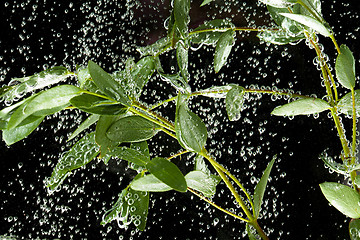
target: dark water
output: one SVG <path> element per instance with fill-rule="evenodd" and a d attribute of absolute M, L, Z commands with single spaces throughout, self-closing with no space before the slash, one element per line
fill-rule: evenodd
<path fill-rule="evenodd" d="M 205 204 L 189 193 L 183 194 L 172 192 L 152 194 L 147 229 L 140 233 L 132 226 L 127 229 L 120 229 L 115 222 L 105 226 L 100 226 L 102 216 L 115 200 L 118 194 L 134 176 L 135 172 L 126 169 L 126 163 L 111 160 L 108 166 L 99 161 L 94 161 L 67 179 L 61 191 L 48 196 L 43 182 L 51 173 L 61 152 L 67 149 L 66 134 L 76 129 L 84 116 L 74 111 L 68 111 L 46 120 L 36 132 L 26 139 L 8 148 L 3 142 L 0 151 L 2 181 L 0 189 L 0 235 L 16 236 L 16 239 L 82 239 L 248 239 L 244 234 L 245 225 Z M 246 102 L 246 106 L 238 122 L 228 122 L 224 108 L 224 101 L 201 98 L 194 100 L 191 109 L 202 117 L 206 123 L 210 134 L 207 146 L 221 163 L 237 176 L 251 193 L 255 183 L 253 177 L 259 178 L 273 155 L 277 154 L 279 158 L 275 165 L 265 198 L 265 204 L 260 222 L 271 239 L 348 239 L 348 219 L 327 204 L 317 185 L 325 181 L 344 181 L 343 177 L 329 173 L 317 156 L 327 148 L 330 155 L 339 155 L 341 147 L 331 119 L 324 113 L 316 118 L 303 116 L 292 119 L 270 116 L 271 109 L 287 101 L 281 100 L 275 102 L 268 96 L 259 97 L 253 94 Z M 15 77 L 26 76 L 55 65 L 64 65 L 74 71 L 76 64 L 83 65 L 89 60 L 96 61 L 110 72 L 121 68 L 128 57 L 140 58 L 135 47 L 152 43 L 166 34 L 163 23 L 170 13 L 170 6 L 168 1 L 58 1 L 6 1 L 0 3 L 0 78 L 5 84 Z M 308 48 L 303 41 L 296 45 L 278 46 L 268 46 L 260 43 L 254 34 L 238 34 L 236 44 L 230 56 L 229 63 L 216 75 L 212 69 L 213 47 L 204 47 L 190 54 L 191 85 L 193 90 L 231 83 L 247 86 L 253 84 L 300 91 L 304 94 L 322 96 L 326 93 L 320 82 L 320 73 L 312 63 L 316 53 Z M 227 17 L 232 19 L 236 26 L 269 25 L 268 16 L 263 5 L 257 6 L 256 1 L 232 1 L 225 4 L 218 0 L 208 7 L 200 8 L 200 1 L 192 1 L 190 28 L 194 28 L 215 14 L 216 18 Z M 322 1 L 324 17 L 333 28 L 338 42 L 347 44 L 354 53 L 355 59 L 360 59 L 358 48 L 359 30 L 359 11 L 357 3 L 347 3 Z M 156 79 L 149 84 L 143 100 L 150 103 L 177 93 L 170 86 Z M 165 139 L 165 135 L 159 135 L 149 142 L 151 152 L 155 155 L 168 156 L 179 149 L 174 141 Z M 234 207 L 233 200 L 224 186 L 220 185 L 214 201 L 225 207 Z M 335 58 L 335 50 L 330 40 L 320 36 L 320 41 L 331 60 Z M 175 109 L 171 106 L 160 109 L 173 120 Z M 182 170 L 192 168 L 182 160 L 179 164 Z M 171 66 L 175 60 L 169 55 L 163 58 Z M 344 123 L 349 128 L 352 121 L 345 118 Z"/>

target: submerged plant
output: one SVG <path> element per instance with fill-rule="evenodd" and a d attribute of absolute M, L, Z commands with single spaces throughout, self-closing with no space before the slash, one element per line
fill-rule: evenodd
<path fill-rule="evenodd" d="M 338 183 L 327 182 L 320 184 L 320 188 L 328 201 L 342 213 L 353 219 L 350 223 L 350 239 L 358 239 L 360 211 L 360 180 L 357 174 L 360 164 L 357 158 L 356 125 L 359 114 L 360 92 L 356 88 L 355 60 L 351 51 L 346 45 L 338 46 L 330 26 L 322 17 L 320 0 L 263 0 L 277 27 L 237 27 L 227 19 L 217 19 L 205 22 L 193 30 L 189 29 L 190 0 L 173 0 L 171 16 L 167 20 L 167 35 L 151 45 L 138 48 L 140 59 L 136 62 L 132 59 L 127 59 L 124 69 L 109 74 L 94 61 L 89 61 L 88 66 L 80 66 L 73 72 L 63 67 L 54 67 L 29 77 L 13 79 L 10 84 L 1 88 L 0 94 L 8 105 L 0 111 L 0 124 L 3 139 L 9 146 L 25 138 L 38 127 L 45 117 L 66 109 L 76 109 L 89 115 L 70 136 L 69 140 L 80 138 L 70 149 L 62 155 L 46 183 L 50 193 L 56 193 L 73 170 L 80 168 L 97 158 L 107 164 L 111 158 L 128 161 L 130 171 L 136 171 L 137 175 L 119 195 L 117 200 L 103 216 L 102 225 L 116 220 L 122 228 L 132 223 L 140 230 L 145 230 L 151 193 L 169 191 L 190 192 L 219 210 L 245 223 L 249 239 L 269 239 L 258 222 L 264 195 L 271 170 L 277 157 L 272 158 L 252 193 L 225 167 L 220 164 L 206 147 L 208 129 L 200 117 L 190 110 L 189 101 L 196 97 L 223 98 L 229 121 L 240 120 L 244 100 L 248 94 L 270 94 L 275 98 L 286 95 L 290 103 L 276 107 L 270 114 L 278 116 L 310 115 L 328 111 L 334 121 L 343 151 L 339 154 L 342 162 L 338 163 L 326 154 L 321 156 L 326 166 L 350 179 L 352 187 Z M 192 77 L 189 72 L 189 51 L 195 46 L 211 45 L 215 47 L 213 68 L 216 73 L 221 72 L 235 43 L 236 33 L 254 31 L 262 42 L 281 45 L 295 43 L 305 39 L 306 45 L 315 51 L 327 97 L 317 98 L 275 88 L 246 88 L 235 83 L 222 86 L 214 86 L 202 90 L 192 91 L 191 83 Z M 170 84 L 176 92 L 176 96 L 150 104 L 141 100 L 145 86 L 156 77 Z M 174 139 L 179 143 L 179 152 L 170 156 L 163 156 L 161 152 L 150 153 L 147 142 L 158 133 Z M 235 199 L 242 214 L 224 208 L 212 200 L 219 181 L 223 181 Z M 338 54 L 336 59 L 334 76 L 328 58 L 319 42 L 318 35 L 330 38 Z M 193 164 L 193 169 L 185 174 L 171 160 L 187 155 Z M 160 57 L 167 54 L 176 56 L 177 68 L 173 71 L 168 71 L 165 61 Z M 352 119 L 351 142 L 346 137 L 341 115 Z M 159 106 L 165 107 L 172 102 L 176 105 L 174 112 L 158 111 Z M 338 92 L 340 87 L 349 91 L 342 98 Z M 70 78 L 77 79 L 69 84 L 60 84 Z M 211 4 L 212 0 L 204 0 L 202 5 Z M 174 116 L 173 122 L 166 116 Z"/>

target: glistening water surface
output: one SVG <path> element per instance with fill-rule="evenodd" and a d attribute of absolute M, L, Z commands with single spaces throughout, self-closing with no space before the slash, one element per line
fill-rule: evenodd
<path fill-rule="evenodd" d="M 167 192 L 151 194 L 147 228 L 141 232 L 132 225 L 124 228 L 115 221 L 105 226 L 100 225 L 103 216 L 116 200 L 118 195 L 136 174 L 124 161 L 112 159 L 107 166 L 101 161 L 93 161 L 67 178 L 60 191 L 49 194 L 43 181 L 49 177 L 61 154 L 70 148 L 74 141 L 67 142 L 67 138 L 86 117 L 83 113 L 73 110 L 65 110 L 46 119 L 28 138 L 9 147 L 2 143 L 0 153 L 2 182 L 0 186 L 0 235 L 12 236 L 16 239 L 197 239 L 247 239 L 244 223 L 220 212 L 190 193 Z M 206 124 L 209 134 L 207 147 L 216 160 L 236 175 L 251 193 L 268 163 L 274 155 L 278 156 L 271 174 L 259 222 L 271 239 L 348 239 L 348 219 L 329 205 L 321 193 L 319 184 L 325 181 L 337 181 L 348 182 L 343 177 L 330 173 L 318 157 L 326 148 L 329 155 L 338 156 L 342 148 L 332 121 L 325 112 L 315 116 L 303 116 L 292 118 L 277 117 L 269 115 L 273 108 L 288 101 L 284 98 L 275 99 L 267 95 L 248 94 L 245 99 L 244 108 L 238 121 L 232 122 L 227 119 L 224 99 L 196 98 L 191 101 L 191 110 L 199 115 Z M 12 78 L 28 76 L 54 66 L 64 66 L 74 71 L 77 65 L 86 65 L 89 60 L 96 62 L 109 72 L 113 72 L 124 67 L 126 60 L 131 57 L 137 60 L 141 57 L 136 47 L 150 44 L 166 35 L 165 25 L 172 6 L 168 0 L 119 1 L 103 0 L 94 1 L 5 0 L 0 3 L 0 76 L 2 84 L 8 84 Z M 236 41 L 226 65 L 216 75 L 212 66 L 214 48 L 210 46 L 192 46 L 189 57 L 190 84 L 192 91 L 233 83 L 249 88 L 280 89 L 295 91 L 308 95 L 325 96 L 325 89 L 321 84 L 320 72 L 314 64 L 315 52 L 307 47 L 304 40 L 294 45 L 277 46 L 261 43 L 254 33 L 237 33 Z M 217 18 L 229 18 L 239 27 L 273 26 L 264 4 L 252 1 L 215 1 L 205 7 L 200 7 L 201 1 L 191 1 L 189 29 L 194 29 L 205 21 Z M 347 44 L 354 54 L 358 67 L 360 56 L 358 49 L 359 33 L 359 8 L 357 2 L 321 1 L 323 16 L 333 28 L 338 42 Z M 148 83 L 141 100 L 150 104 L 176 95 L 176 90 L 157 76 Z M 148 142 L 152 156 L 169 156 L 180 149 L 178 143 L 161 133 Z M 219 184 L 213 201 L 238 213 L 234 200 L 224 184 Z M 329 58 L 329 63 L 334 67 L 336 52 L 330 40 L 320 36 L 319 40 Z M 172 51 L 162 57 L 164 68 L 169 71 L 176 71 L 176 59 Z M 186 171 L 192 168 L 192 162 L 185 157 L 175 160 L 181 170 Z M 174 121 L 174 105 L 170 103 L 158 109 Z M 344 118 L 343 122 L 351 132 L 351 120 Z M 75 79 L 63 79 L 71 82 Z"/>

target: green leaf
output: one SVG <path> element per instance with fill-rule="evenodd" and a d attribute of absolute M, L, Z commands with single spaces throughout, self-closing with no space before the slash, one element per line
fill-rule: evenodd
<path fill-rule="evenodd" d="M 186 192 L 187 188 L 187 186 L 186 181 L 183 175 L 179 169 L 175 164 L 164 158 L 156 157 L 151 160 L 151 161 L 147 163 L 147 167 L 148 171 L 161 181 L 175 190 L 182 192 Z"/>
<path fill-rule="evenodd" d="M 123 114 L 127 111 L 127 107 L 126 107 L 111 100 L 105 99 L 104 98 L 85 93 L 82 94 L 78 96 L 76 96 L 70 100 L 70 103 L 75 107 L 85 112 L 101 115 L 116 115 Z"/>
<path fill-rule="evenodd" d="M 13 86 L 6 86 L 1 89 L 0 93 L 0 97 L 4 97 L 7 101 L 11 101 L 25 95 L 27 93 L 53 85 L 65 80 L 71 74 L 65 67 L 59 66 L 54 67 L 41 72 L 29 77 L 19 78 L 13 78 L 9 84 Z M 13 85 L 17 83 L 17 85 Z"/>
<path fill-rule="evenodd" d="M 193 33 L 190 38 L 191 42 L 197 44 L 215 45 L 218 41 L 222 34 L 230 28 L 235 28 L 235 25 L 229 21 L 225 19 L 217 19 L 210 21 L 206 22 L 198 27 L 192 31 Z M 205 31 L 209 29 L 213 31 Z"/>
<path fill-rule="evenodd" d="M 205 125 L 199 116 L 193 113 L 188 110 L 186 100 L 186 95 L 178 95 L 177 101 L 175 121 L 175 129 L 177 138 L 182 147 L 188 150 L 193 152 L 200 153 L 203 149 L 205 145 L 207 138 L 207 130 Z"/>
<path fill-rule="evenodd" d="M 137 49 L 136 49 L 141 55 L 141 57 L 148 56 L 148 55 L 155 56 L 160 55 L 158 54 L 163 53 L 168 51 L 172 48 L 170 48 L 171 44 L 171 40 L 169 37 L 165 37 L 158 40 L 154 43 L 153 44 L 142 47 L 137 47 Z"/>
<path fill-rule="evenodd" d="M 96 142 L 100 147 L 100 158 L 105 157 L 105 156 L 109 150 L 110 151 L 119 144 L 120 144 L 120 142 L 109 139 L 106 134 L 111 125 L 114 123 L 123 116 L 100 116 L 96 127 L 96 131 L 95 138 Z"/>
<path fill-rule="evenodd" d="M 124 90 L 120 84 L 120 83 L 115 80 L 98 65 L 92 61 L 89 61 L 89 62 L 88 66 L 90 74 L 97 87 L 103 91 L 106 95 L 115 100 L 123 104 L 124 105 L 129 105 L 131 104 L 129 99 L 126 95 Z"/>
<path fill-rule="evenodd" d="M 360 195 L 356 191 L 349 187 L 338 183 L 332 182 L 326 182 L 319 185 L 321 190 L 327 200 L 338 210 L 345 215 L 351 218 L 360 218 L 360 204 L 359 206 L 360 199 Z"/>
<path fill-rule="evenodd" d="M 247 222 L 246 227 L 246 231 L 249 238 L 249 240 L 256 240 L 258 239 L 252 230 L 249 224 Z"/>
<path fill-rule="evenodd" d="M 132 189 L 129 189 L 130 194 L 131 192 L 131 197 L 128 201 L 129 205 L 131 206 L 130 208 L 130 212 L 132 219 L 132 223 L 141 231 L 145 230 L 148 212 L 149 204 L 150 193 L 141 191 L 136 191 Z M 133 203 L 132 205 L 129 203 Z"/>
<path fill-rule="evenodd" d="M 2 136 L 5 143 L 9 146 L 25 138 L 26 137 L 37 128 L 42 121 L 43 121 L 44 117 L 35 117 L 32 121 L 20 126 L 18 126 L 10 130 L 3 130 Z"/>
<path fill-rule="evenodd" d="M 338 80 L 342 86 L 349 89 L 353 89 L 355 86 L 355 60 L 353 55 L 349 48 L 345 45 L 341 45 L 340 48 L 341 53 L 337 57 L 335 66 L 336 74 Z"/>
<path fill-rule="evenodd" d="M 127 193 L 128 192 L 127 189 L 124 189 L 119 195 L 118 199 L 117 200 L 111 209 L 109 210 L 103 215 L 103 219 L 102 220 L 101 225 L 105 225 L 110 222 L 114 220 L 119 219 L 119 215 L 123 215 L 124 212 L 128 212 L 128 207 L 127 203 L 124 202 L 125 196 Z M 127 219 L 127 215 L 126 213 L 126 217 Z"/>
<path fill-rule="evenodd" d="M 139 191 L 158 192 L 163 192 L 168 191 L 174 189 L 157 178 L 152 174 L 148 174 L 143 177 L 136 180 L 131 183 L 130 187 L 134 190 Z"/>
<path fill-rule="evenodd" d="M 350 239 L 353 240 L 360 240 L 360 220 L 358 219 L 352 219 L 349 224 L 349 229 Z"/>
<path fill-rule="evenodd" d="M 191 88 L 187 82 L 186 81 L 179 73 L 173 74 L 167 74 L 160 72 L 158 72 L 160 76 L 160 78 L 166 82 L 170 83 L 176 90 L 182 93 L 189 93 L 191 92 Z"/>
<path fill-rule="evenodd" d="M 131 83 L 133 83 L 135 90 L 134 88 L 135 95 L 134 93 L 135 99 L 139 97 L 143 88 L 150 78 L 154 72 L 155 70 L 155 58 L 151 56 L 149 56 L 143 58 L 138 61 L 131 71 L 131 76 L 132 80 Z"/>
<path fill-rule="evenodd" d="M 331 34 L 327 27 L 326 27 L 320 22 L 314 18 L 309 16 L 299 14 L 285 13 L 278 13 L 281 15 L 291 19 L 312 29 L 318 32 L 322 35 L 326 37 L 329 37 Z"/>
<path fill-rule="evenodd" d="M 77 76 L 78 81 L 81 88 L 83 87 L 85 83 L 91 79 L 91 77 L 88 67 L 84 67 L 86 68 L 78 69 Z"/>
<path fill-rule="evenodd" d="M 272 160 L 268 165 L 263 174 L 260 180 L 256 186 L 254 192 L 254 209 L 256 217 L 257 219 L 258 217 L 260 212 L 263 199 L 269 176 L 273 165 L 276 159 L 276 156 L 274 156 Z"/>
<path fill-rule="evenodd" d="M 28 117 L 32 115 L 39 116 L 44 116 L 53 114 L 63 109 L 69 105 L 69 100 L 80 93 L 80 88 L 70 85 L 61 85 L 42 92 L 37 95 L 29 100 L 23 103 L 23 105 L 16 109 L 9 120 L 8 127 L 9 130 L 14 128 L 17 126 Z"/>
<path fill-rule="evenodd" d="M 98 153 L 98 146 L 95 142 L 95 133 L 90 133 L 85 136 L 74 145 L 69 151 L 62 155 L 54 169 L 50 179 L 47 180 L 47 187 L 52 191 L 56 190 L 59 186 L 69 174 L 72 170 L 77 169 L 84 166 L 96 157 Z"/>
<path fill-rule="evenodd" d="M 337 105 L 339 111 L 344 114 L 352 115 L 353 109 L 353 105 L 352 96 L 351 92 L 350 92 L 340 99 L 340 100 Z M 360 115 L 360 90 L 356 90 L 354 91 L 355 101 L 355 107 L 357 115 L 358 118 Z"/>
<path fill-rule="evenodd" d="M 266 42 L 273 44 L 279 45 L 283 45 L 299 41 L 300 40 L 305 38 L 304 34 L 301 34 L 297 36 L 292 36 L 287 32 L 282 30 L 274 31 L 268 30 L 270 31 L 267 31 L 259 32 L 257 35 L 258 38 L 263 41 Z"/>
<path fill-rule="evenodd" d="M 138 142 L 150 139 L 151 138 L 156 135 L 160 128 L 158 125 L 140 116 L 129 116 L 122 118 L 112 124 L 107 131 L 106 136 L 111 140 L 117 142 Z"/>
<path fill-rule="evenodd" d="M 194 159 L 194 170 L 201 171 L 207 174 L 207 175 L 211 175 L 211 171 L 210 170 L 206 164 L 204 160 L 203 156 L 202 156 L 199 154 L 198 153 Z"/>
<path fill-rule="evenodd" d="M 215 0 L 203 0 L 203 1 L 200 6 L 201 7 L 210 3 L 214 1 Z"/>
<path fill-rule="evenodd" d="M 240 113 L 242 109 L 244 100 L 245 89 L 244 88 L 240 86 L 234 85 L 228 93 L 227 92 L 226 99 L 226 110 L 230 121 L 236 121 L 240 119 Z"/>
<path fill-rule="evenodd" d="M 295 1 L 297 0 L 258 0 L 261 2 L 267 5 L 268 5 L 278 8 L 285 8 L 289 7 L 297 2 Z"/>
<path fill-rule="evenodd" d="M 187 185 L 187 186 L 200 192 L 205 196 L 208 197 L 212 197 L 216 192 L 216 187 L 220 180 L 214 176 L 210 175 L 207 174 L 202 171 L 190 171 L 185 177 Z"/>
<path fill-rule="evenodd" d="M 190 10 L 190 0 L 174 0 L 173 4 L 174 6 L 174 16 L 177 27 L 179 32 L 180 32 L 181 36 L 186 37 L 188 34 L 188 24 L 190 20 L 189 12 Z"/>
<path fill-rule="evenodd" d="M 232 85 L 226 85 L 222 86 L 215 86 L 205 89 L 198 91 L 199 95 L 200 95 L 212 98 L 226 98 L 226 96 L 228 92 L 232 87 Z"/>
<path fill-rule="evenodd" d="M 288 116 L 303 115 L 319 113 L 331 108 L 331 106 L 325 101 L 321 99 L 315 98 L 303 98 L 305 99 L 300 99 L 281 106 L 276 107 L 271 113 L 272 115 L 283 116 Z"/>
<path fill-rule="evenodd" d="M 132 189 L 126 188 L 119 195 L 118 199 L 111 209 L 106 212 L 103 216 L 103 219 L 100 225 L 104 225 L 114 220 L 120 221 L 125 228 L 128 225 L 132 222 L 139 230 L 144 231 L 146 224 L 146 220 L 148 212 L 150 194 L 146 192 L 139 192 Z M 140 174 L 135 177 L 135 180 L 139 178 Z"/>
<path fill-rule="evenodd" d="M 69 137 L 67 141 L 69 141 L 76 137 L 77 136 L 82 132 L 98 121 L 100 116 L 98 115 L 92 114 L 94 115 L 90 115 L 83 123 L 82 122 L 79 126 Z"/>
<path fill-rule="evenodd" d="M 271 16 L 277 25 L 281 27 L 282 28 L 279 32 L 277 37 L 275 32 L 267 34 L 271 35 L 269 34 L 276 36 L 277 39 L 282 39 L 288 36 L 289 38 L 293 37 L 294 38 L 300 37 L 305 38 L 305 36 L 303 32 L 303 26 L 297 22 L 281 15 L 279 14 L 282 13 L 289 13 L 289 9 L 287 8 L 276 8 L 268 5 L 267 8 Z M 304 8 L 297 4 L 291 7 L 290 8 L 292 12 L 292 13 L 297 14 L 301 13 L 301 9 Z"/>
<path fill-rule="evenodd" d="M 222 67 L 223 67 L 226 62 L 228 57 L 235 42 L 235 33 L 233 30 L 229 30 L 227 31 L 221 35 L 216 45 L 214 57 L 214 68 L 216 73 L 218 73 Z"/>
<path fill-rule="evenodd" d="M 146 141 L 141 141 L 143 142 L 132 142 L 130 146 L 130 148 L 135 150 L 143 156 L 143 158 L 147 160 L 147 161 L 150 160 L 150 155 L 148 145 Z"/>
<path fill-rule="evenodd" d="M 145 167 L 146 165 L 150 160 L 148 156 L 143 156 L 145 155 L 141 152 L 131 148 L 125 147 L 116 147 L 118 148 L 114 148 L 109 154 L 114 157 L 131 162 L 140 166 L 141 166 Z"/>
<path fill-rule="evenodd" d="M 188 70 L 188 50 L 183 44 L 183 42 L 179 42 L 177 46 L 176 52 L 177 60 L 178 65 L 182 76 L 185 81 L 188 82 L 189 75 Z"/>

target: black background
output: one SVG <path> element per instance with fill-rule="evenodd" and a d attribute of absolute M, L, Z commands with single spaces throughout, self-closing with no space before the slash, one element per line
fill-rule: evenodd
<path fill-rule="evenodd" d="M 98 161 L 94 161 L 67 179 L 62 190 L 49 196 L 42 181 L 50 175 L 61 152 L 70 147 L 66 143 L 66 134 L 74 130 L 84 116 L 73 110 L 47 119 L 38 130 L 25 140 L 10 147 L 2 143 L 0 152 L 2 181 L 0 188 L 0 234 L 19 238 L 66 239 L 247 239 L 244 233 L 245 225 L 205 204 L 189 193 L 183 194 L 173 192 L 152 194 L 147 227 L 144 232 L 137 232 L 133 226 L 125 230 L 119 228 L 115 222 L 104 227 L 99 224 L 106 209 L 110 208 L 118 193 L 129 183 L 135 172 L 126 169 L 126 163 L 112 160 L 108 166 Z M 330 174 L 318 157 L 326 148 L 331 156 L 339 155 L 341 148 L 332 121 L 324 112 L 318 118 L 302 116 L 292 119 L 270 116 L 271 109 L 287 100 L 272 101 L 269 96 L 260 97 L 253 95 L 245 102 L 246 106 L 239 122 L 229 122 L 226 118 L 223 100 L 195 99 L 191 108 L 201 116 L 207 125 L 210 135 L 207 145 L 219 162 L 228 167 L 252 193 L 253 188 L 252 177 L 260 178 L 262 172 L 274 154 L 278 155 L 266 195 L 263 216 L 259 221 L 271 239 L 348 239 L 348 219 L 328 205 L 317 184 L 327 181 L 346 181 L 340 176 Z M 6 1 L 0 3 L 0 79 L 6 84 L 11 78 L 34 74 L 52 65 L 65 65 L 73 70 L 76 64 L 84 64 L 91 59 L 97 62 L 110 72 L 122 67 L 125 60 L 130 56 L 139 59 L 134 47 L 150 44 L 166 34 L 162 24 L 170 12 L 169 2 L 151 1 L 128 2 L 122 1 Z M 304 94 L 323 96 L 325 91 L 320 82 L 320 73 L 313 64 L 315 52 L 307 48 L 303 41 L 296 45 L 272 46 L 261 44 L 254 34 L 238 34 L 236 44 L 230 56 L 229 63 L 216 75 L 211 67 L 213 47 L 205 47 L 190 54 L 191 85 L 194 91 L 212 86 L 233 83 L 248 87 L 252 84 L 300 91 Z M 237 26 L 262 25 L 271 26 L 264 6 L 253 1 L 230 2 L 228 7 L 220 1 L 199 9 L 200 1 L 192 1 L 190 28 L 194 28 L 215 14 L 216 18 L 230 17 Z M 323 15 L 333 28 L 339 43 L 346 43 L 353 52 L 356 59 L 360 59 L 358 48 L 359 38 L 359 11 L 357 2 L 323 1 Z M 149 85 L 143 100 L 150 103 L 176 94 L 168 85 L 155 78 Z M 151 152 L 155 155 L 168 156 L 179 149 L 178 144 L 159 133 L 149 144 Z M 225 207 L 234 207 L 233 200 L 224 186 L 220 185 L 214 201 Z M 320 41 L 330 58 L 330 64 L 334 66 L 335 50 L 330 40 L 320 36 Z M 176 161 L 183 171 L 191 169 L 187 159 Z M 173 106 L 169 105 L 166 109 L 160 109 L 173 120 Z M 162 58 L 164 64 L 175 65 L 175 60 L 169 55 Z M 349 129 L 351 121 L 344 118 L 344 123 Z"/>

